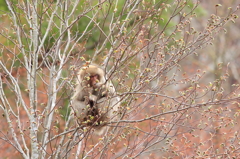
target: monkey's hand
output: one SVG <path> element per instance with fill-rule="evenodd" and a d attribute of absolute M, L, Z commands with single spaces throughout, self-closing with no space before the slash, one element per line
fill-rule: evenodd
<path fill-rule="evenodd" d="M 94 89 L 92 93 L 94 95 L 98 97 L 98 99 L 100 99 L 104 97 L 107 97 L 108 95 L 108 89 L 107 91 L 106 85 L 102 85 L 101 87 L 97 88 Z"/>
<path fill-rule="evenodd" d="M 95 89 L 103 87 L 105 84 L 99 82 L 95 84 L 93 86 L 94 90 Z"/>

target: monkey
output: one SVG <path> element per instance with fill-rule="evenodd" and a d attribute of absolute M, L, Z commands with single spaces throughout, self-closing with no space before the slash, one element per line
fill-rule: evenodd
<path fill-rule="evenodd" d="M 72 100 L 72 105 L 78 124 L 86 126 L 92 126 L 95 130 L 96 135 L 101 135 L 108 130 L 106 126 L 108 122 L 112 121 L 117 119 L 117 114 L 120 100 L 111 81 L 106 81 L 105 73 L 103 69 L 96 65 L 88 65 L 90 66 L 83 67 L 79 70 L 76 82 L 77 86 Z"/>

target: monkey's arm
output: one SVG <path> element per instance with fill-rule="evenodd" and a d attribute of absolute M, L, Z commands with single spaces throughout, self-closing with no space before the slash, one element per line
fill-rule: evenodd
<path fill-rule="evenodd" d="M 86 98 L 90 96 L 92 94 L 93 90 L 94 89 L 90 87 L 90 88 L 86 86 L 82 87 L 81 85 L 78 85 L 76 89 L 76 91 L 73 97 L 73 100 L 84 101 L 86 101 Z"/>
<path fill-rule="evenodd" d="M 84 102 L 86 101 L 80 101 L 76 99 L 74 99 L 72 103 L 72 105 L 74 113 L 76 116 L 80 121 L 84 121 L 82 120 L 87 116 L 88 108 L 86 103 Z"/>

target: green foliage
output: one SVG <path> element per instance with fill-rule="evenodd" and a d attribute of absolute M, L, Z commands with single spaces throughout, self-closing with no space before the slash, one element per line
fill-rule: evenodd
<path fill-rule="evenodd" d="M 7 10 L 8 12 L 8 10 L 5 0 L 0 0 L 0 12 L 1 12 L 5 13 Z"/>

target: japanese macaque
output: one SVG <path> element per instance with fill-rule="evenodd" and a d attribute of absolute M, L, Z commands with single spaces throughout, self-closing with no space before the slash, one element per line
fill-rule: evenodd
<path fill-rule="evenodd" d="M 104 70 L 99 67 L 95 65 L 89 65 L 81 68 L 78 74 L 76 91 L 75 92 L 72 103 L 74 113 L 77 118 L 77 122 L 81 125 L 87 126 L 91 126 L 95 128 L 95 134 L 101 135 L 106 132 L 107 128 L 106 124 L 109 122 L 117 119 L 117 113 L 119 105 L 120 100 L 116 93 L 115 89 L 110 81 L 106 81 Z"/>

